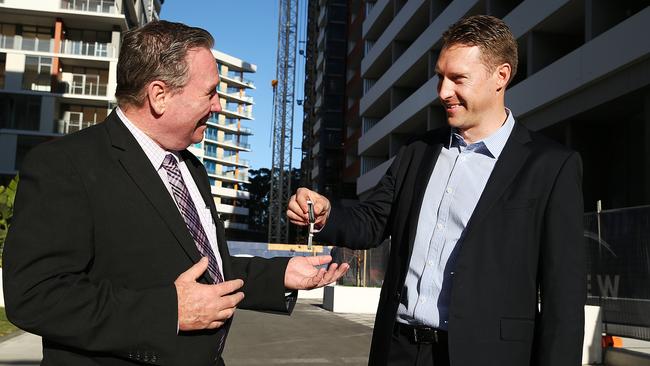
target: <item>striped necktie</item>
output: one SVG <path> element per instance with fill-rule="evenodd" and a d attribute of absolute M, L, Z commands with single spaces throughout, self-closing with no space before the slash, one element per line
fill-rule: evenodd
<path fill-rule="evenodd" d="M 208 267 L 208 272 L 215 283 L 220 283 L 224 281 L 217 261 L 200 220 L 194 203 L 184 182 L 176 160 L 172 154 L 167 154 L 162 164 L 166 171 L 173 195 L 187 227 L 201 255 L 208 257 L 209 262 Z"/>

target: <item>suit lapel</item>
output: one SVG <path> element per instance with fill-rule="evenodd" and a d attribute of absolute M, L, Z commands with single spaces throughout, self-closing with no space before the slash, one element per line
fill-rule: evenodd
<path fill-rule="evenodd" d="M 217 236 L 217 245 L 219 249 L 219 253 L 222 259 L 222 269 L 224 277 L 226 280 L 231 278 L 231 270 L 230 261 L 228 260 L 229 254 L 224 225 L 220 218 L 216 209 L 209 182 L 203 166 L 191 153 L 185 150 L 181 154 L 185 162 L 187 167 L 195 182 L 207 207 L 209 207 L 216 228 Z"/>
<path fill-rule="evenodd" d="M 516 123 L 514 128 L 487 182 L 484 190 L 468 223 L 464 237 L 469 238 L 473 231 L 489 213 L 496 202 L 503 194 L 510 185 L 521 169 L 531 151 L 525 145 L 530 139 L 530 134 L 526 128 Z"/>
<path fill-rule="evenodd" d="M 200 254 L 174 202 L 159 176 L 152 166 L 146 155 L 130 132 L 119 119 L 114 110 L 106 120 L 105 125 L 111 140 L 113 152 L 124 169 L 133 181 L 159 214 L 191 260 L 195 263 L 200 259 Z"/>

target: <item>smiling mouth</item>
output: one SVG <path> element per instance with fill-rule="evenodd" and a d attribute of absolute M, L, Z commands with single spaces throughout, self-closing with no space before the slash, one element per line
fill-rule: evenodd
<path fill-rule="evenodd" d="M 463 106 L 462 103 L 445 103 L 444 105 L 446 110 L 451 111 L 453 111 Z"/>

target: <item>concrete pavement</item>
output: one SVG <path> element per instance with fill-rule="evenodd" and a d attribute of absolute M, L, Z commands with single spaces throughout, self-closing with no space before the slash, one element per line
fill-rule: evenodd
<path fill-rule="evenodd" d="M 285 365 L 298 365 L 323 366 L 336 364 L 350 366 L 366 366 L 374 318 L 374 314 L 345 314 L 333 313 L 322 309 L 320 300 L 300 299 L 292 316 L 269 314 L 242 310 L 238 310 L 227 343 L 224 356 L 227 366 Z M 25 333 L 20 333 L 0 340 L 0 366 L 24 366 L 39 365 L 42 356 L 40 337 Z M 606 355 L 607 365 L 612 366 L 637 366 L 650 365 L 650 342 L 623 338 L 623 349 L 617 349 Z"/>
<path fill-rule="evenodd" d="M 366 366 L 367 362 L 374 315 L 360 314 L 336 314 L 320 308 L 320 301 L 300 299 L 291 316 L 262 313 L 242 310 L 238 310 L 228 338 L 224 358 L 228 366 L 281 365 L 306 365 L 315 366 L 339 364 L 349 366 Z M 0 366 L 39 365 L 42 356 L 40 337 L 27 333 L 22 333 L 0 342 Z"/>

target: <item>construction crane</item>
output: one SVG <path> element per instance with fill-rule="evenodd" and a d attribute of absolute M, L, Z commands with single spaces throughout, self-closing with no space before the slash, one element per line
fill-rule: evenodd
<path fill-rule="evenodd" d="M 293 141 L 294 84 L 296 59 L 298 8 L 298 0 L 279 0 L 278 44 L 276 78 L 272 83 L 274 93 L 273 116 L 272 165 L 269 206 L 269 228 L 268 239 L 270 243 L 288 243 L 288 222 L 286 216 L 286 208 L 291 192 L 292 147 Z"/>

